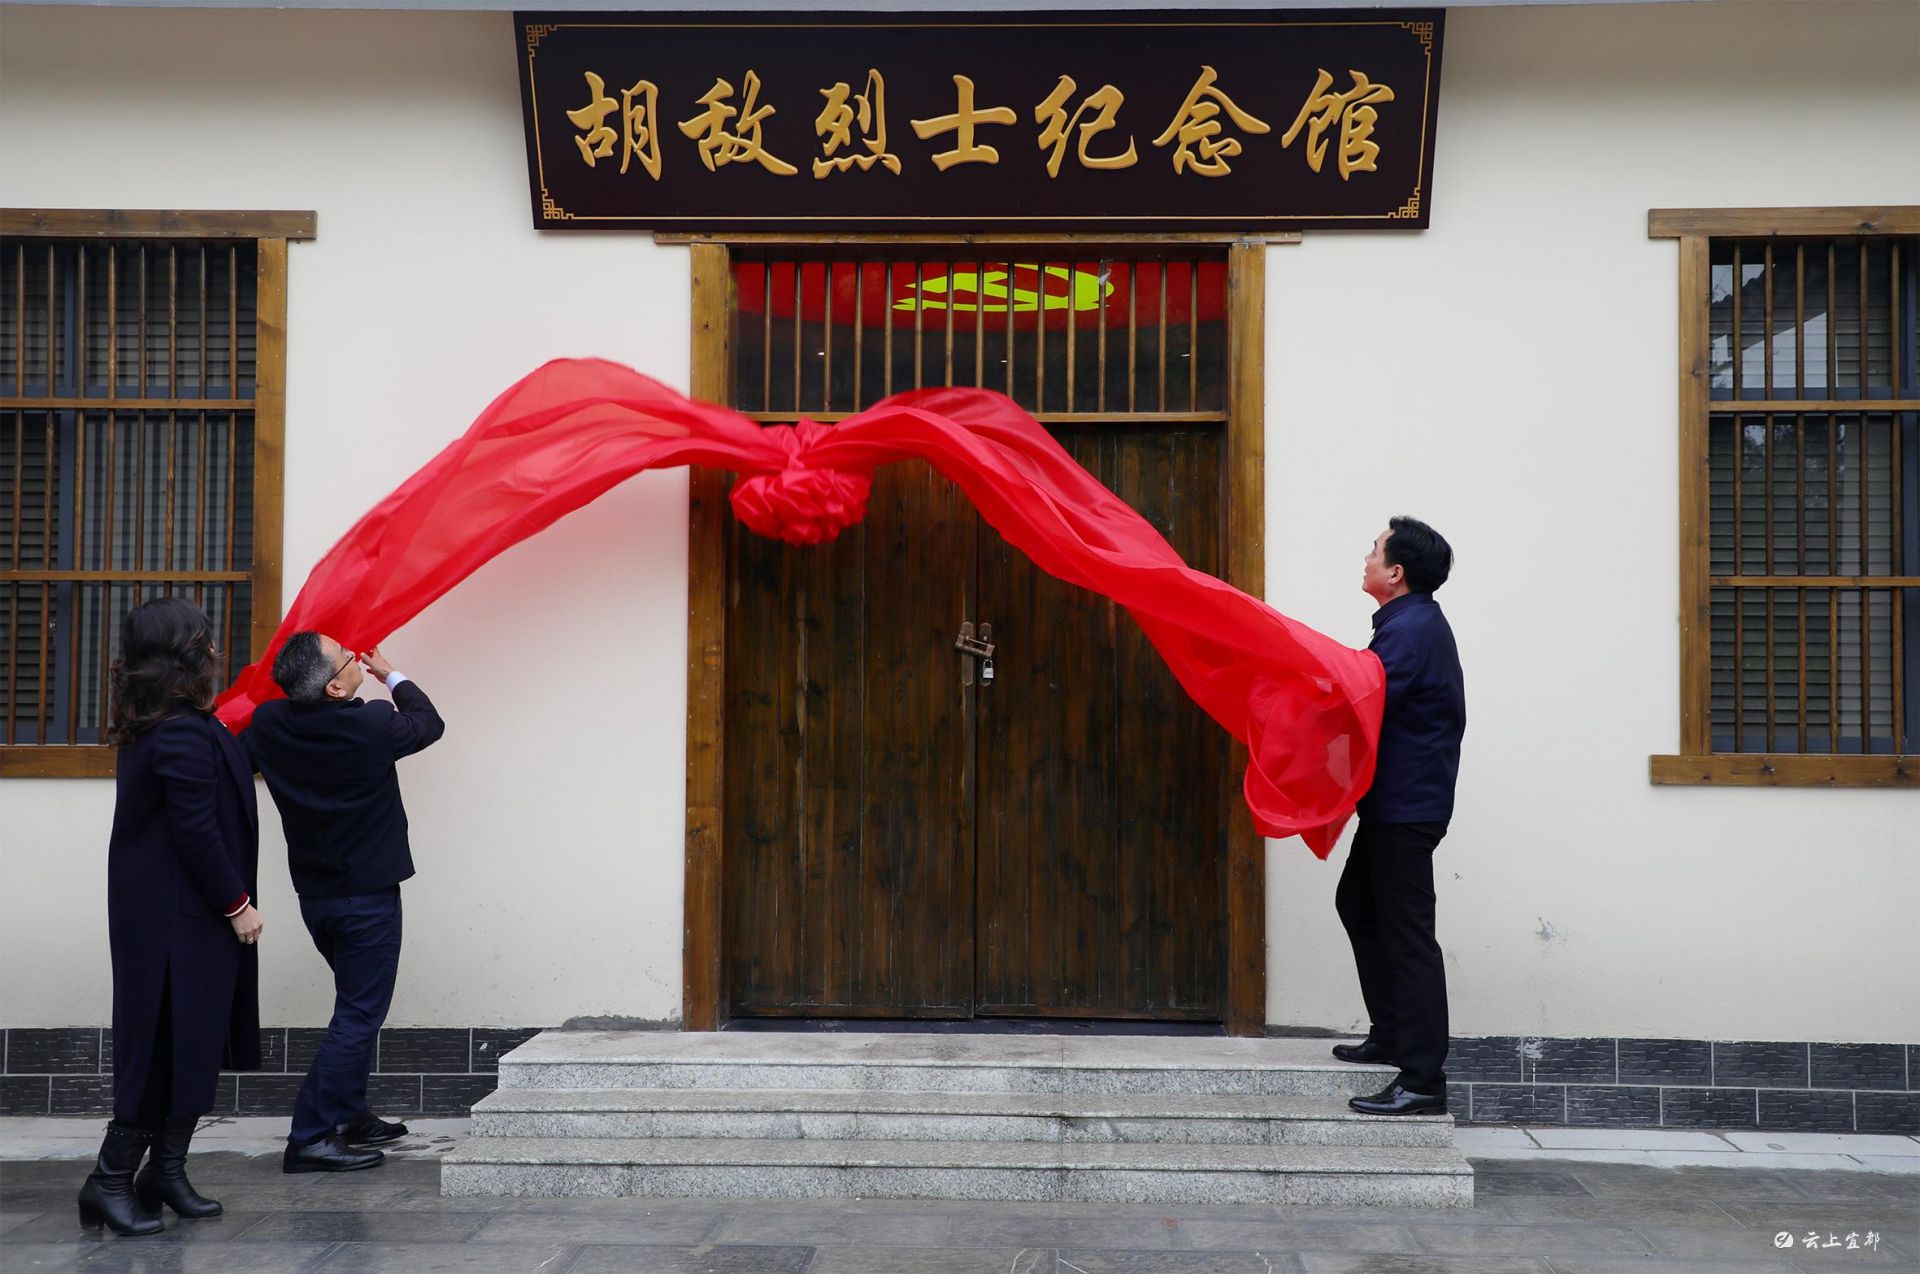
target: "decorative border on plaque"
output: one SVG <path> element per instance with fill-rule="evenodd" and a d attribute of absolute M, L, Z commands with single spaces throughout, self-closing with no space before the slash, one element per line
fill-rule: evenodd
<path fill-rule="evenodd" d="M 543 150 L 538 130 L 530 117 L 528 123 L 534 182 L 539 191 L 540 223 L 609 223 L 610 227 L 640 220 L 634 214 L 572 213 L 556 203 L 547 185 Z M 1311 223 L 1326 220 L 1354 223 L 1366 222 L 1417 221 L 1424 215 L 1422 185 L 1416 184 L 1403 206 L 1391 211 L 1364 213 L 1258 215 L 1245 218 L 1236 232 L 1257 231 L 1267 222 Z M 1436 21 L 1369 21 L 1357 20 L 1354 25 L 1400 26 L 1422 44 L 1425 76 L 1422 107 L 1420 174 L 1426 171 L 1429 119 L 1436 104 L 1431 86 L 1434 73 Z M 532 115 L 538 115 L 538 91 L 534 72 L 537 53 L 546 37 L 564 27 L 570 29 L 600 25 L 593 22 L 528 23 L 523 26 L 526 84 Z M 1079 218 L 1096 224 L 1159 223 L 1171 230 L 1188 217 L 1176 214 L 1131 214 Z M 791 223 L 797 232 L 799 221 L 845 222 L 843 215 L 796 218 L 792 216 L 741 215 L 719 217 L 728 222 L 769 221 Z M 646 228 L 664 229 L 674 222 L 701 219 L 688 216 L 653 214 L 646 218 Z M 1065 217 L 1018 218 L 1052 223 L 1071 220 Z M 740 23 L 736 28 L 745 31 L 761 29 L 758 24 Z M 1302 24 L 1283 20 L 1272 25 L 1285 26 Z M 853 219 L 887 221 L 886 217 Z"/>

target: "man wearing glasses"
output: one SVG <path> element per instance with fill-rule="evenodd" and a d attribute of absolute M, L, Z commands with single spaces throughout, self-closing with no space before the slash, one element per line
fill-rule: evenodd
<path fill-rule="evenodd" d="M 323 633 L 299 632 L 287 640 L 274 662 L 273 676 L 288 699 L 261 704 L 242 740 L 279 810 L 303 920 L 334 976 L 336 998 L 333 1016 L 297 1098 L 282 1169 L 289 1173 L 348 1171 L 376 1166 L 385 1156 L 373 1146 L 405 1136 L 406 1126 L 381 1120 L 368 1109 L 367 1090 L 378 1031 L 386 1018 L 395 986 L 402 933 L 400 883 L 415 875 L 395 762 L 438 741 L 445 726 L 425 693 L 373 648 L 357 655 Z M 385 682 L 393 703 L 355 698 L 368 671 Z"/>

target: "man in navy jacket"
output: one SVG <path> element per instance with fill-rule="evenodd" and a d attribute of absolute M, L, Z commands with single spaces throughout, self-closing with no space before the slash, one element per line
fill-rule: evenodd
<path fill-rule="evenodd" d="M 332 1019 L 297 1098 L 283 1168 L 287 1172 L 345 1171 L 376 1166 L 384 1155 L 371 1147 L 407 1134 L 405 1125 L 380 1120 L 368 1109 L 367 1088 L 378 1031 L 386 1018 L 395 986 L 402 933 L 400 883 L 415 874 L 395 763 L 440 739 L 445 726 L 424 691 L 372 649 L 357 657 L 324 634 L 303 631 L 286 640 L 272 671 L 287 699 L 262 704 L 242 738 L 281 815 L 292 879 L 309 933 L 335 976 L 336 1002 Z M 394 703 L 360 701 L 362 664 L 388 686 Z"/>
<path fill-rule="evenodd" d="M 1395 1062 L 1401 1073 L 1385 1090 L 1349 1102 L 1361 1113 L 1388 1115 L 1446 1112 L 1445 1063 L 1448 1046 L 1448 1018 L 1442 954 L 1436 936 L 1432 857 L 1452 817 L 1465 715 L 1464 681 L 1452 631 L 1433 594 L 1449 576 L 1453 553 L 1444 538 L 1416 518 L 1394 517 L 1367 557 L 1362 588 L 1378 602 L 1370 647 L 1386 668 L 1386 699 L 1373 786 L 1357 805 L 1359 823 L 1336 895 L 1336 906 L 1352 944 L 1371 1029 L 1362 1044 L 1335 1046 L 1334 1056 L 1353 1063 Z"/>

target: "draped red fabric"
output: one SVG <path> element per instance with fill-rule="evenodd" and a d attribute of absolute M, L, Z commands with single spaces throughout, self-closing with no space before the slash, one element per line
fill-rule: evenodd
<path fill-rule="evenodd" d="M 628 368 L 603 360 L 557 360 L 538 369 L 502 393 L 459 438 L 359 520 L 316 565 L 267 648 L 221 697 L 217 714 L 235 731 L 245 728 L 257 704 L 280 695 L 269 669 L 286 636 L 306 629 L 326 632 L 353 650 L 376 644 L 496 555 L 643 470 L 702 464 L 734 471 L 733 508 L 749 528 L 799 545 L 822 543 L 864 517 L 872 471 L 881 464 L 922 458 L 966 493 L 986 522 L 1048 574 L 1105 595 L 1129 611 L 1191 697 L 1250 752 L 1243 792 L 1257 828 L 1268 836 L 1300 835 L 1324 859 L 1372 778 L 1384 695 L 1384 673 L 1375 655 L 1342 645 L 1211 576 L 1189 568 L 1148 522 L 1078 465 L 1042 427 L 1004 395 L 977 389 L 932 389 L 897 395 L 834 426 L 763 427 L 733 411 L 693 400 Z"/>

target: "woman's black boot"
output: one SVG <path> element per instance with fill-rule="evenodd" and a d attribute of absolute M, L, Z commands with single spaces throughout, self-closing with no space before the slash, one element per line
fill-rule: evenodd
<path fill-rule="evenodd" d="M 185 1163 L 197 1122 L 193 1117 L 182 1120 L 169 1120 L 154 1135 L 152 1154 L 135 1180 L 135 1190 L 140 1203 L 157 1214 L 162 1202 L 181 1217 L 196 1219 L 217 1216 L 224 1210 L 219 1202 L 205 1198 L 195 1191 L 186 1174 Z"/>
<path fill-rule="evenodd" d="M 103 1225 L 124 1236 L 139 1236 L 159 1233 L 165 1228 L 159 1217 L 141 1206 L 133 1186 L 135 1173 L 153 1134 L 115 1120 L 109 1124 L 94 1169 L 81 1188 L 78 1201 L 80 1223 L 87 1228 L 98 1228 Z"/>

